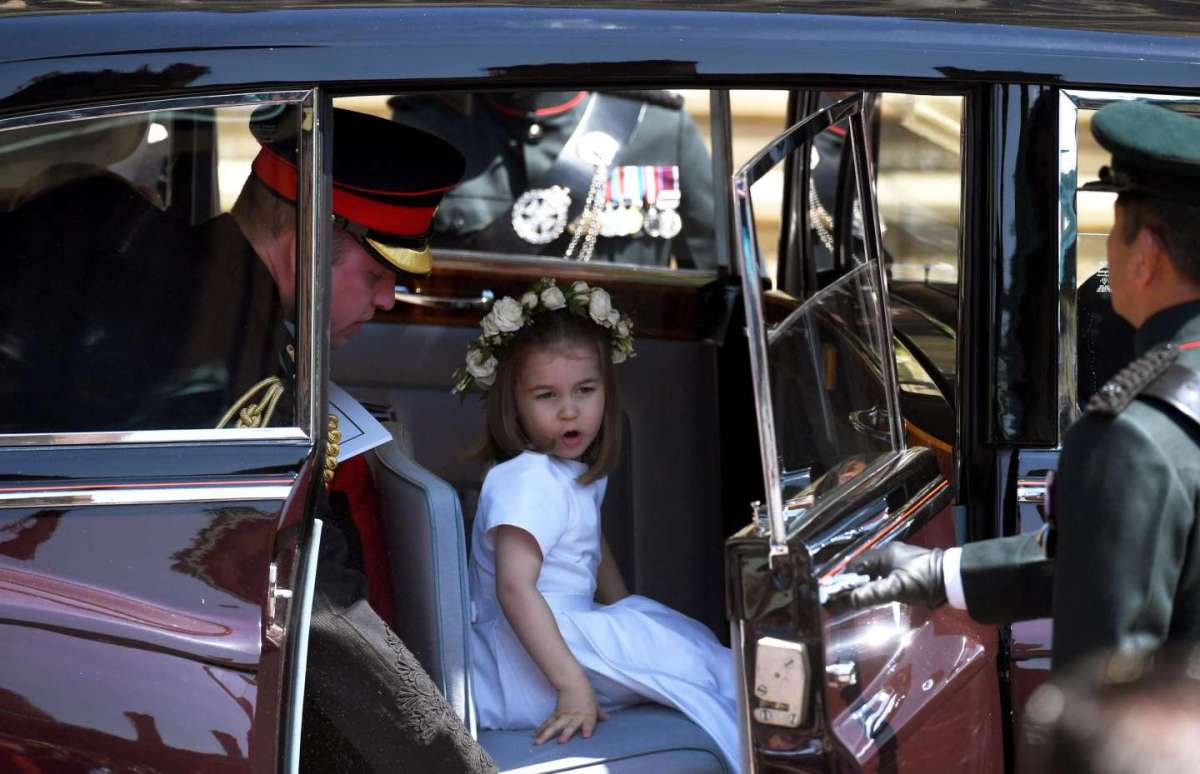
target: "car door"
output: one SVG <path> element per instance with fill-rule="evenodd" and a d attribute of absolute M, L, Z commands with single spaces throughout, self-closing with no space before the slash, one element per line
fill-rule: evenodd
<path fill-rule="evenodd" d="M 313 503 L 321 477 L 314 469 L 324 424 L 320 312 L 314 290 L 325 285 L 313 227 L 299 227 L 294 359 L 275 382 L 291 398 L 272 405 L 264 427 L 220 418 L 238 388 L 226 367 L 257 352 L 278 355 L 253 333 L 254 294 L 208 262 L 228 257 L 197 237 L 215 214 L 222 227 L 250 168 L 227 164 L 232 148 L 256 145 L 249 126 L 257 115 L 292 108 L 302 186 L 322 189 L 316 92 L 301 90 L 76 106 L 51 113 L 0 117 L 5 284 L 0 301 L 0 394 L 0 644 L 0 769 L 7 771 L 163 771 L 258 772 L 296 770 L 305 616 L 315 573 Z M 301 223 L 313 213 L 305 203 L 322 197 L 299 195 Z"/>
<path fill-rule="evenodd" d="M 951 510 L 953 491 L 934 450 L 907 431 L 900 400 L 865 113 L 866 95 L 854 94 L 805 116 L 743 167 L 734 179 L 736 234 L 749 336 L 765 498 L 753 506 L 755 521 L 726 542 L 730 634 L 740 674 L 740 707 L 745 753 L 750 771 L 817 769 L 847 771 L 1000 771 L 1003 764 L 994 628 L 975 625 L 960 611 L 892 604 L 858 612 L 824 607 L 823 598 L 841 579 L 846 566 L 865 551 L 897 539 L 928 547 L 950 547 L 957 541 Z M 819 265 L 804 274 L 820 286 L 803 298 L 764 289 L 754 227 L 754 183 L 775 166 L 821 147 L 845 147 L 834 197 L 819 209 L 808 206 Z M 789 198 L 812 204 L 803 188 Z"/>

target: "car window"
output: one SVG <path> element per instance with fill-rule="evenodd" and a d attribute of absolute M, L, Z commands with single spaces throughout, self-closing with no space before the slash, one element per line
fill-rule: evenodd
<path fill-rule="evenodd" d="M 914 282 L 947 288 L 952 296 L 958 279 L 961 190 L 961 147 L 962 97 L 884 93 L 875 100 L 878 138 L 876 145 L 876 179 L 885 253 L 891 279 L 900 282 Z"/>
<path fill-rule="evenodd" d="M 70 120 L 27 121 L 20 127 L 0 130 L 0 214 L 6 247 L 3 257 L 5 281 L 0 298 L 0 434 L 54 434 L 287 427 L 296 425 L 294 349 L 291 339 L 293 284 L 281 291 L 240 228 L 238 214 L 251 206 L 268 206 L 286 192 L 296 199 L 296 165 L 281 161 L 273 166 L 275 192 L 246 181 L 265 141 L 273 146 L 272 158 L 296 154 L 300 122 L 296 106 L 239 98 L 244 104 L 193 104 L 176 108 L 94 115 Z M 275 224 L 295 232 L 294 209 L 290 222 Z"/>
<path fill-rule="evenodd" d="M 1069 401 L 1065 421 L 1075 418 L 1092 395 L 1134 357 L 1134 328 L 1113 310 L 1106 255 L 1106 241 L 1113 222 L 1114 193 L 1079 190 L 1083 185 L 1097 179 L 1100 168 L 1109 163 L 1109 154 L 1096 141 L 1091 132 L 1091 121 L 1097 110 L 1112 101 L 1124 99 L 1146 99 L 1176 110 L 1193 114 L 1200 113 L 1200 103 L 1191 98 L 1100 92 L 1065 92 L 1060 102 L 1060 252 L 1064 263 L 1074 269 L 1074 304 L 1063 312 L 1064 318 L 1073 316 L 1074 341 L 1063 341 L 1063 372 L 1074 376 L 1074 401 Z"/>
<path fill-rule="evenodd" d="M 1074 208 L 1063 209 L 1074 216 L 1064 232 L 1064 240 L 1074 237 L 1075 293 L 1075 353 L 1076 399 L 1072 416 L 1077 415 L 1079 409 L 1108 379 L 1134 357 L 1133 328 L 1113 311 L 1107 274 L 1106 239 L 1113 222 L 1115 195 L 1107 192 L 1070 190 L 1065 196 L 1074 195 Z M 1075 125 L 1071 128 L 1078 146 L 1074 156 L 1073 185 L 1063 184 L 1073 189 L 1097 178 L 1100 167 L 1108 163 L 1109 154 L 1092 137 L 1090 126 L 1098 105 L 1066 113 Z"/>
<path fill-rule="evenodd" d="M 711 271 L 728 259 L 717 256 L 714 239 L 714 189 L 708 125 L 708 93 L 658 90 L 611 92 L 583 88 L 552 91 L 407 94 L 337 100 L 337 104 L 382 115 L 441 136 L 460 149 L 468 161 L 465 179 L 444 197 L 435 218 L 431 246 L 435 252 L 468 251 L 493 258 L 537 256 L 672 269 Z"/>

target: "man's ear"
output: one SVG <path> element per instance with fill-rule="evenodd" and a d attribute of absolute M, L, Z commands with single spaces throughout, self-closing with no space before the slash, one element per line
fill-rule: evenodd
<path fill-rule="evenodd" d="M 1159 232 L 1152 228 L 1144 227 L 1139 232 L 1136 239 L 1137 245 L 1134 254 L 1133 276 L 1139 285 L 1143 286 L 1151 282 L 1172 274 L 1174 270 L 1166 244 Z"/>

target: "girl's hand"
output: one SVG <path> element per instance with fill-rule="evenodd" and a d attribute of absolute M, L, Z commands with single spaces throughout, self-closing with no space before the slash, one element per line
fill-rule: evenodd
<path fill-rule="evenodd" d="M 558 691 L 557 705 L 553 713 L 534 732 L 535 744 L 542 744 L 558 733 L 558 743 L 565 743 L 578 731 L 583 738 L 590 738 L 598 721 L 608 720 L 609 716 L 599 709 L 594 690 L 586 678 L 581 683 L 570 684 Z"/>

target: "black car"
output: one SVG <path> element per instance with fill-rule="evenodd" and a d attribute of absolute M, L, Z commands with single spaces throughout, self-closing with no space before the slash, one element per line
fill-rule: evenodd
<path fill-rule="evenodd" d="M 699 619 L 731 646 L 739 677 L 744 768 L 748 771 L 1008 771 L 1023 702 L 1049 671 L 1050 623 L 980 626 L 958 611 L 893 606 L 832 616 L 819 603 L 829 584 L 862 551 L 895 538 L 938 547 L 1034 529 L 1063 433 L 1089 395 L 1132 351 L 1107 302 L 1102 238 L 1112 220 L 1108 199 L 1076 190 L 1104 161 L 1085 128 L 1099 105 L 1137 96 L 1196 113 L 1199 24 L 1181 4 L 977 3 L 870 2 L 521 4 L 471 3 L 76 2 L 49 0 L 0 6 L 0 229 L 5 280 L 0 310 L 0 769 L 18 771 L 291 771 L 297 767 L 327 420 L 330 379 L 388 424 L 396 440 L 370 451 L 397 631 L 502 770 L 724 771 L 714 743 L 680 714 L 652 705 L 619 712 L 588 741 L 532 749 L 525 733 L 476 730 L 468 669 L 465 540 L 485 465 L 469 455 L 481 428 L 480 404 L 449 395 L 450 380 L 490 303 L 544 276 L 605 286 L 634 320 L 640 356 L 620 368 L 626 452 L 608 484 L 604 531 L 630 588 Z M 697 151 L 627 166 L 673 170 L 686 202 L 709 195 L 708 211 L 674 225 L 612 225 L 653 242 L 645 252 L 597 249 L 589 262 L 562 258 L 568 230 L 545 242 L 436 239 L 431 277 L 395 288 L 395 303 L 335 353 L 329 350 L 329 135 L 334 105 L 399 119 L 404 101 L 446 106 L 450 141 L 482 143 L 468 108 L 519 94 L 613 99 L 671 119 Z M 292 398 L 266 428 L 197 422 L 197 401 L 223 387 L 220 369 L 177 374 L 170 345 L 208 319 L 229 324 L 222 356 L 243 345 L 232 322 L 255 303 L 238 289 L 170 269 L 182 248 L 165 229 L 150 253 L 96 250 L 165 220 L 195 229 L 232 210 L 258 146 L 248 126 L 257 108 L 294 108 L 299 165 Z M 469 198 L 446 210 L 503 219 L 509 208 Z M 514 199 L 537 187 L 512 181 Z"/>

